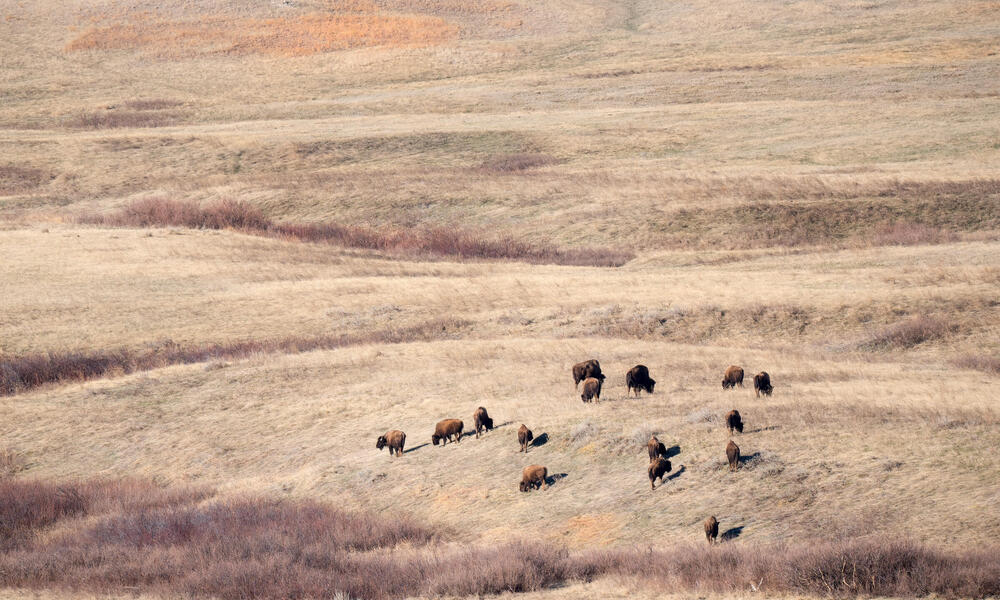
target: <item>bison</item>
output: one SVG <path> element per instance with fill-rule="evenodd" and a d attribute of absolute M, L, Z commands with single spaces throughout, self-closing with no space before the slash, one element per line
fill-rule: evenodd
<path fill-rule="evenodd" d="M 658 440 L 654 434 L 647 443 L 649 458 L 651 462 L 658 457 L 667 458 L 667 453 L 665 445 Z"/>
<path fill-rule="evenodd" d="M 772 393 L 773 388 L 770 382 L 770 378 L 768 372 L 760 372 L 754 376 L 754 387 L 756 395 L 758 398 L 762 393 L 768 396 Z"/>
<path fill-rule="evenodd" d="M 719 523 L 715 516 L 712 516 L 705 520 L 704 525 L 705 534 L 708 542 L 710 545 L 717 542 L 719 527 Z"/>
<path fill-rule="evenodd" d="M 634 389 L 637 398 L 639 395 L 640 390 L 644 390 L 648 393 L 652 394 L 656 381 L 650 378 L 648 368 L 643 365 L 638 365 L 630 369 L 626 374 L 627 396 Z"/>
<path fill-rule="evenodd" d="M 731 436 L 734 430 L 742 434 L 743 430 L 743 423 L 739 411 L 734 409 L 727 414 L 725 418 L 726 425 L 728 429 Z"/>
<path fill-rule="evenodd" d="M 522 451 L 526 453 L 529 444 L 533 439 L 533 435 L 531 430 L 527 428 L 524 424 L 521 424 L 518 433 L 518 440 L 521 448 L 519 452 Z"/>
<path fill-rule="evenodd" d="M 727 443 L 726 452 L 729 465 L 730 471 L 735 471 L 738 469 L 740 458 L 740 448 L 731 440 Z"/>
<path fill-rule="evenodd" d="M 441 442 L 444 446 L 450 441 L 460 442 L 465 423 L 458 419 L 446 419 L 437 423 L 434 434 L 432 436 L 432 441 L 435 446 Z M 451 439 L 454 435 L 454 440 Z"/>
<path fill-rule="evenodd" d="M 522 475 L 522 479 L 519 485 L 520 492 L 526 492 L 536 488 L 547 487 L 547 471 L 546 467 L 538 465 L 529 465 L 523 469 Z"/>
<path fill-rule="evenodd" d="M 583 381 L 583 393 L 580 395 L 583 402 L 589 402 L 595 399 L 599 401 L 602 385 L 602 381 L 603 380 L 591 377 Z"/>
<path fill-rule="evenodd" d="M 742 389 L 743 385 L 744 372 L 742 368 L 738 366 L 732 365 L 726 369 L 722 383 L 723 390 L 724 389 L 734 388 L 738 384 Z"/>
<path fill-rule="evenodd" d="M 671 472 L 671 464 L 669 460 L 661 457 L 658 457 L 651 461 L 648 467 L 648 475 L 651 485 L 651 489 L 655 489 L 655 480 L 659 478 L 662 486 L 664 474 Z"/>
<path fill-rule="evenodd" d="M 387 431 L 384 435 L 378 437 L 376 445 L 376 449 L 380 450 L 388 446 L 390 454 L 390 456 L 399 456 L 402 454 L 405 442 L 405 433 L 398 430 Z"/>
<path fill-rule="evenodd" d="M 592 377 L 602 381 L 606 378 L 602 373 L 599 362 L 595 359 L 591 359 L 586 361 L 575 364 L 572 369 L 575 384 L 578 388 L 580 382 Z"/>
<path fill-rule="evenodd" d="M 476 409 L 474 416 L 474 423 L 476 434 L 476 438 L 478 439 L 482 431 L 492 431 L 493 427 L 493 420 L 489 416 L 486 409 L 481 406 Z"/>

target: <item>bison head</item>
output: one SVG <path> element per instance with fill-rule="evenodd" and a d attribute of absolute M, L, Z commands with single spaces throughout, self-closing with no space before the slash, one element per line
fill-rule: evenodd
<path fill-rule="evenodd" d="M 644 386 L 646 392 L 652 394 L 655 386 L 655 380 L 651 379 L 649 379 L 647 384 Z"/>
<path fill-rule="evenodd" d="M 376 447 L 379 450 L 383 449 L 387 444 L 387 440 L 386 440 L 385 436 L 379 436 L 377 440 Z"/>
<path fill-rule="evenodd" d="M 438 445 L 440 440 L 441 440 L 441 436 L 437 435 L 438 434 L 433 434 L 432 437 L 432 441 L 433 445 L 437 446 Z"/>
<path fill-rule="evenodd" d="M 742 434 L 743 432 L 743 425 L 742 421 L 737 421 L 735 424 L 735 428 L 738 432 Z"/>
<path fill-rule="evenodd" d="M 493 419 L 489 417 L 486 417 L 483 423 L 485 427 L 488 431 L 492 431 L 493 429 Z"/>

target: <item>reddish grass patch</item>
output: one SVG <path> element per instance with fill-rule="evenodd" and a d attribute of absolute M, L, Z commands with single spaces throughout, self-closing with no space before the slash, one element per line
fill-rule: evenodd
<path fill-rule="evenodd" d="M 159 112 L 128 110 L 105 109 L 91 112 L 77 114 L 66 121 L 66 126 L 71 128 L 88 129 L 135 128 L 150 128 L 166 126 L 177 122 L 176 115 Z"/>
<path fill-rule="evenodd" d="M 866 340 L 860 344 L 860 348 L 870 350 L 899 349 L 908 349 L 930 340 L 941 338 L 953 329 L 949 324 L 938 318 L 927 316 L 915 316 L 874 333 Z"/>
<path fill-rule="evenodd" d="M 961 368 L 978 370 L 996 375 L 1000 375 L 1000 357 L 989 356 L 985 355 L 973 355 L 969 354 L 958 358 L 953 361 L 953 364 Z"/>
<path fill-rule="evenodd" d="M 726 543 L 717 547 L 682 545 L 666 549 L 596 551 L 573 554 L 550 544 L 529 543 L 441 548 L 431 543 L 448 536 L 401 519 L 346 512 L 315 502 L 246 497 L 218 500 L 210 490 L 160 488 L 144 482 L 89 482 L 58 485 L 44 482 L 0 483 L 0 522 L 5 529 L 0 554 L 0 585 L 7 587 L 82 589 L 102 594 L 136 589 L 147 593 L 233 599 L 335 598 L 344 593 L 353 598 L 384 599 L 417 596 L 467 596 L 531 591 L 614 575 L 659 590 L 726 593 L 745 592 L 751 583 L 764 592 L 846 597 L 862 595 L 985 598 L 1000 593 L 1000 548 L 986 547 L 960 553 L 939 552 L 905 540 L 863 539 L 791 546 Z M 62 524 L 58 535 L 40 535 L 56 523 Z"/>
<path fill-rule="evenodd" d="M 0 195 L 15 194 L 28 192 L 38 187 L 51 178 L 50 174 L 40 169 L 13 165 L 0 165 Z"/>
<path fill-rule="evenodd" d="M 536 154 L 522 153 L 520 154 L 515 154 L 496 156 L 484 161 L 480 168 L 485 171 L 490 173 L 501 174 L 516 173 L 536 168 L 552 165 L 558 162 L 555 158 L 546 154 Z"/>
<path fill-rule="evenodd" d="M 449 257 L 464 259 L 509 260 L 533 263 L 584 266 L 620 266 L 633 258 L 633 254 L 627 251 L 603 248 L 582 248 L 566 249 L 520 241 L 510 236 L 487 236 L 483 234 L 454 228 L 420 228 L 374 227 L 359 225 L 274 223 L 255 207 L 245 202 L 227 200 L 203 207 L 195 203 L 158 198 L 137 201 L 114 214 L 84 216 L 79 220 L 84 223 L 120 227 L 146 227 L 169 226 L 216 229 L 233 229 L 257 235 L 381 251 L 408 258 Z"/>
<path fill-rule="evenodd" d="M 924 224 L 903 221 L 884 225 L 878 229 L 869 239 L 869 243 L 876 246 L 938 244 L 953 241 L 957 239 L 956 233 L 946 231 L 940 228 Z"/>
<path fill-rule="evenodd" d="M 183 347 L 169 342 L 148 350 L 132 350 L 125 348 L 103 351 L 50 353 L 4 358 L 0 362 L 0 396 L 13 394 L 51 383 L 63 383 L 87 380 L 111 375 L 150 370 L 176 364 L 189 364 L 221 359 L 236 359 L 264 353 L 295 353 L 337 348 L 353 345 L 399 343 L 447 338 L 467 327 L 470 323 L 456 319 L 438 319 L 409 327 L 386 329 L 360 334 L 349 334 L 264 340 L 251 340 L 221 344 L 207 344 Z"/>

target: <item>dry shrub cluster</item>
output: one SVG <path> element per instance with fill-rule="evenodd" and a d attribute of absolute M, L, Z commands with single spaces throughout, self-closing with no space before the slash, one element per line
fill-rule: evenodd
<path fill-rule="evenodd" d="M 869 244 L 876 246 L 938 244 L 953 241 L 958 238 L 954 232 L 945 231 L 938 227 L 923 224 L 907 222 L 898 222 L 884 225 L 877 229 L 873 235 L 867 240 Z"/>
<path fill-rule="evenodd" d="M 240 54 L 266 54 L 286 56 L 301 56 L 346 49 L 376 46 L 407 47 L 442 43 L 458 36 L 458 28 L 440 18 L 421 15 L 345 14 L 313 14 L 286 18 L 252 19 L 209 15 L 197 20 L 181 21 L 176 20 L 138 19 L 128 22 L 90 28 L 67 45 L 67 51 L 98 50 L 128 50 L 145 49 L 170 55 L 187 55 L 203 53 Z"/>
<path fill-rule="evenodd" d="M 961 368 L 974 369 L 997 375 L 1000 375 L 1000 357 L 981 355 L 973 355 L 969 354 L 958 358 L 953 361 L 953 364 Z"/>
<path fill-rule="evenodd" d="M 230 343 L 181 346 L 171 342 L 166 342 L 150 349 L 132 350 L 125 348 L 104 351 L 49 353 L 0 358 L 0 396 L 13 394 L 47 384 L 88 380 L 104 376 L 150 370 L 176 364 L 189 364 L 221 359 L 236 359 L 265 353 L 293 353 L 338 348 L 352 345 L 398 343 L 439 339 L 453 336 L 470 324 L 465 321 L 443 317 L 413 326 L 370 331 L 363 334 L 346 334 L 264 340 L 250 340 Z"/>
<path fill-rule="evenodd" d="M 752 585 L 761 591 L 843 597 L 860 595 L 982 598 L 1000 593 L 1000 548 L 988 547 L 957 553 L 938 552 L 912 542 L 869 538 L 824 543 L 758 546 L 727 543 L 717 547 L 683 545 L 661 550 L 641 549 L 571 553 L 549 544 L 531 543 L 459 547 L 434 544 L 447 536 L 400 519 L 345 512 L 314 502 L 247 497 L 216 500 L 211 491 L 192 489 L 170 490 L 139 482 L 92 482 L 58 485 L 42 482 L 0 482 L 0 522 L 4 528 L 0 553 L 0 585 L 5 587 L 82 589 L 98 593 L 120 592 L 127 589 L 151 593 L 232 599 L 259 598 L 335 598 L 343 594 L 356 598 L 386 599 L 414 596 L 464 596 L 530 591 L 615 575 L 658 589 L 697 592 L 746 592 Z M 39 535 L 58 522 L 62 523 L 58 535 Z"/>
<path fill-rule="evenodd" d="M 157 198 L 136 201 L 115 214 L 86 216 L 80 219 L 85 223 L 121 227 L 146 227 L 171 226 L 216 229 L 233 229 L 252 234 L 388 252 L 408 258 L 433 256 L 454 257 L 462 259 L 510 260 L 532 263 L 589 266 L 620 266 L 635 256 L 630 252 L 605 248 L 580 248 L 566 249 L 528 243 L 509 236 L 488 237 L 484 234 L 452 228 L 422 228 L 376 227 L 330 223 L 320 224 L 302 224 L 274 223 L 257 208 L 243 201 L 225 200 L 203 207 L 196 203 Z"/>
<path fill-rule="evenodd" d="M 39 186 L 51 177 L 48 173 L 40 169 L 29 167 L 25 167 L 14 165 L 0 165 L 0 195 L 15 194 L 27 192 Z"/>
<path fill-rule="evenodd" d="M 547 154 L 531 153 L 519 153 L 492 157 L 482 163 L 480 169 L 489 173 L 498 174 L 515 173 L 537 168 L 551 165 L 558 162 L 555 158 Z"/>
<path fill-rule="evenodd" d="M 859 348 L 869 350 L 902 349 L 911 348 L 927 341 L 943 337 L 952 330 L 951 326 L 940 318 L 922 315 L 910 318 L 873 333 L 864 341 L 859 344 Z"/>
<path fill-rule="evenodd" d="M 83 129 L 139 128 L 147 128 L 160 127 L 172 124 L 177 121 L 177 115 L 170 113 L 155 111 L 106 109 L 90 112 L 80 113 L 68 119 L 65 123 L 67 127 Z"/>

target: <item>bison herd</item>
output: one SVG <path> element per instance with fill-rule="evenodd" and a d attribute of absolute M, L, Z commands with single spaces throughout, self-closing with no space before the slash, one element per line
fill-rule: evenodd
<path fill-rule="evenodd" d="M 574 364 L 572 371 L 575 386 L 583 385 L 581 400 L 585 403 L 600 400 L 600 394 L 605 377 L 597 360 L 593 359 Z M 666 446 L 653 435 L 647 443 L 649 461 L 647 472 L 651 487 L 655 491 L 657 478 L 663 485 L 665 476 L 672 470 Z M 648 368 L 644 365 L 637 365 L 627 371 L 625 378 L 628 397 L 634 391 L 637 398 L 641 390 L 652 395 L 656 381 L 650 377 Z M 449 441 L 460 443 L 465 425 L 461 419 L 446 419 L 437 423 L 431 440 L 434 445 L 446 445 Z M 519 489 L 523 492 L 547 487 L 548 470 L 542 465 L 529 465 L 523 469 Z M 378 437 L 376 444 L 378 450 L 388 447 L 391 456 L 402 456 L 406 436 L 403 431 L 392 430 Z M 494 422 L 484 407 L 480 406 L 474 411 L 473 418 L 476 438 L 494 429 Z M 731 365 L 725 370 L 722 382 L 723 390 L 743 386 L 744 371 L 740 366 Z M 771 395 L 773 389 L 769 374 L 763 371 L 753 376 L 755 395 Z M 735 432 L 742 434 L 744 425 L 739 411 L 734 409 L 725 416 L 725 424 L 730 436 Z M 737 471 L 740 463 L 740 449 L 731 438 L 725 450 L 730 471 Z M 532 431 L 522 423 L 517 432 L 519 452 L 528 452 L 528 447 L 534 438 Z M 717 541 L 719 522 L 713 515 L 704 522 L 706 538 L 711 545 Z"/>

